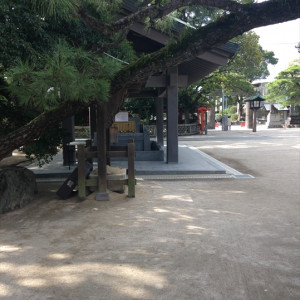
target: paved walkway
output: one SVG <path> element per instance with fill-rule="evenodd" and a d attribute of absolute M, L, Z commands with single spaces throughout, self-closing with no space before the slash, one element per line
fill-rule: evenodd
<path fill-rule="evenodd" d="M 248 139 L 252 130 L 243 129 L 239 126 L 231 132 L 227 131 L 223 132 L 219 130 L 209 130 L 207 135 L 202 135 L 179 137 L 179 159 L 178 163 L 166 163 L 166 156 L 164 161 L 135 161 L 136 176 L 150 179 L 154 178 L 158 178 L 162 179 L 168 175 L 169 180 L 173 176 L 182 176 L 182 178 L 197 177 L 207 177 L 212 176 L 221 178 L 228 177 L 238 178 L 249 177 L 249 174 L 243 174 L 231 168 L 225 164 L 215 159 L 194 147 L 184 144 L 193 141 L 201 141 L 217 139 L 235 138 L 241 140 L 246 133 Z M 41 168 L 35 164 L 34 164 L 27 167 L 36 174 L 38 179 L 44 178 L 61 179 L 65 178 L 74 170 L 76 166 L 62 166 L 62 154 L 61 152 L 53 158 L 53 161 L 49 164 L 45 165 Z M 118 167 L 127 168 L 127 161 L 113 161 L 111 166 Z M 97 163 L 93 165 L 97 168 Z M 232 133 L 236 134 L 233 137 Z M 253 138 L 257 138 L 255 135 Z"/>

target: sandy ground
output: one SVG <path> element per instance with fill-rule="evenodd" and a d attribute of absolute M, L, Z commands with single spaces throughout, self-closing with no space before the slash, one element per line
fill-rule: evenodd
<path fill-rule="evenodd" d="M 300 131 L 296 129 L 286 130 L 266 130 L 255 134 L 236 131 L 231 133 L 213 132 L 203 140 L 198 137 L 180 142 L 192 145 L 241 172 L 253 175 L 255 179 L 230 179 L 182 181 L 138 181 L 135 198 L 127 198 L 125 194 L 111 193 L 111 200 L 107 202 L 96 202 L 92 193 L 84 202 L 77 202 L 77 196 L 64 201 L 58 199 L 55 193 L 60 184 L 54 183 L 39 183 L 39 192 L 35 201 L 23 209 L 0 215 L 0 299 L 189 299 L 300 299 L 299 201 L 300 189 Z"/>

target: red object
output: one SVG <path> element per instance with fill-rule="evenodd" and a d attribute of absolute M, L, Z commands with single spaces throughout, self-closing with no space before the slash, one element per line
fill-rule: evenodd
<path fill-rule="evenodd" d="M 203 131 L 206 124 L 205 116 L 205 112 L 209 110 L 210 109 L 208 109 L 204 107 L 200 107 L 198 108 L 197 109 L 197 114 L 198 122 L 200 126 L 200 134 L 203 134 Z M 200 116 L 201 113 L 201 118 Z"/>
<path fill-rule="evenodd" d="M 240 122 L 241 127 L 245 127 L 245 122 Z"/>

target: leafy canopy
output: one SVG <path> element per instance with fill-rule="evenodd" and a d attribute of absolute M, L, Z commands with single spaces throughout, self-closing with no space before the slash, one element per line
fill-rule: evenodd
<path fill-rule="evenodd" d="M 249 31 L 231 40 L 238 44 L 240 48 L 234 57 L 227 66 L 222 69 L 226 72 L 232 72 L 244 75 L 250 82 L 259 79 L 266 78 L 269 74 L 268 68 L 268 64 L 277 65 L 278 59 L 274 57 L 274 52 L 264 50 L 259 43 L 259 36 L 253 31 Z"/>
<path fill-rule="evenodd" d="M 268 89 L 267 102 L 276 102 L 281 103 L 285 105 L 300 105 L 300 64 L 294 64 L 277 75 L 276 80 L 268 84 Z"/>
<path fill-rule="evenodd" d="M 43 57 L 44 65 L 42 69 L 36 69 L 33 65 L 26 62 L 19 61 L 16 67 L 13 67 L 8 74 L 10 83 L 9 87 L 12 96 L 17 98 L 20 104 L 43 109 L 48 109 L 65 101 L 78 102 L 107 101 L 110 88 L 110 81 L 114 75 L 121 67 L 121 63 L 118 61 L 106 56 L 98 57 L 80 48 L 69 47 L 65 42 L 59 42 L 56 47 L 52 55 L 47 54 Z"/>
<path fill-rule="evenodd" d="M 0 63 L 5 69 L 16 63 L 18 59 L 27 60 L 31 63 L 36 63 L 39 61 L 40 53 L 50 48 L 54 41 L 51 35 L 47 30 L 47 23 L 45 19 L 33 12 L 30 5 L 31 1 L 22 1 L 0 0 L 0 42 L 1 46 L 0 57 Z"/>
<path fill-rule="evenodd" d="M 237 37 L 231 40 L 239 45 L 239 49 L 234 57 L 229 62 L 227 66 L 221 67 L 218 70 L 201 80 L 194 86 L 185 89 L 180 92 L 180 105 L 191 112 L 198 106 L 204 105 L 207 106 L 215 106 L 215 99 L 221 97 L 221 85 L 223 85 L 226 96 L 230 99 L 236 98 L 239 99 L 250 95 L 254 89 L 251 83 L 254 80 L 260 78 L 265 78 L 269 73 L 268 68 L 268 64 L 276 64 L 278 60 L 274 57 L 274 53 L 271 51 L 265 51 L 259 44 L 259 36 L 252 31 L 249 31 L 240 36 Z M 200 88 L 195 88 L 195 86 L 202 87 Z"/>

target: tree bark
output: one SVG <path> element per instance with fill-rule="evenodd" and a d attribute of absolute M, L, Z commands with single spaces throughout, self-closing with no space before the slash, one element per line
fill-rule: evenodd
<path fill-rule="evenodd" d="M 242 98 L 239 96 L 237 96 L 237 109 L 238 117 L 237 121 L 241 121 L 241 119 L 243 111 Z"/>
<path fill-rule="evenodd" d="M 143 5 L 137 8 L 137 10 L 128 15 L 125 16 L 114 21 L 113 24 L 104 23 L 96 19 L 89 14 L 86 10 L 81 7 L 78 8 L 77 12 L 79 17 L 84 24 L 94 30 L 106 36 L 111 36 L 118 32 L 127 28 L 138 22 L 143 22 L 144 19 L 148 18 L 153 21 L 159 18 L 161 18 L 169 14 L 179 8 L 184 6 L 188 6 L 199 5 L 213 7 L 225 10 L 226 11 L 237 12 L 241 10 L 245 5 L 241 5 L 240 3 L 234 1 L 224 0 L 173 0 L 163 6 L 162 4 L 156 5 Z"/>
<path fill-rule="evenodd" d="M 57 124 L 61 121 L 75 114 L 80 112 L 85 109 L 89 105 L 85 104 L 66 103 L 57 108 L 47 111 L 43 113 L 24 126 L 4 136 L 0 136 L 0 160 L 7 156 L 11 152 L 16 149 L 38 138 L 48 129 Z"/>

